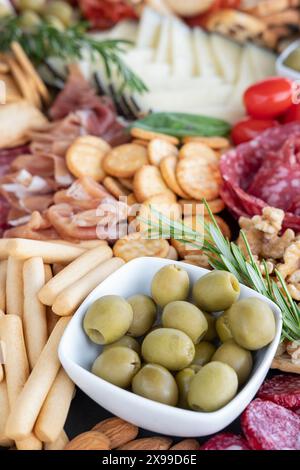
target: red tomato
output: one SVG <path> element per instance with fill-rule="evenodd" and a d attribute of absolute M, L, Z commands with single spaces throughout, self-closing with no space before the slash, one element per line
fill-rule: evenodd
<path fill-rule="evenodd" d="M 293 122 L 298 121 L 300 121 L 300 104 L 293 104 L 285 114 L 283 115 L 282 120 L 282 121 L 284 124 Z"/>
<path fill-rule="evenodd" d="M 132 6 L 127 1 L 123 0 L 79 0 L 79 5 L 84 17 L 90 21 L 92 28 L 107 29 L 113 27 L 117 23 L 122 20 L 127 19 L 131 19 L 136 18 L 135 12 Z"/>
<path fill-rule="evenodd" d="M 283 77 L 273 77 L 259 82 L 249 87 L 244 94 L 244 101 L 248 114 L 257 119 L 271 119 L 279 116 L 287 111 L 292 106 L 292 81 Z"/>
<path fill-rule="evenodd" d="M 235 145 L 238 145 L 242 143 L 250 141 L 262 132 L 267 129 L 279 125 L 278 121 L 272 120 L 259 120 L 253 119 L 248 117 L 237 123 L 233 128 L 231 133 L 231 137 Z"/>

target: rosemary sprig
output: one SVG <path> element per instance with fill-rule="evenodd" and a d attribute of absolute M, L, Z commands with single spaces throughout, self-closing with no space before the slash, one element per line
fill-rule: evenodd
<path fill-rule="evenodd" d="M 126 64 L 121 56 L 125 51 L 130 42 L 122 39 L 106 40 L 96 40 L 87 34 L 88 23 L 84 22 L 78 23 L 67 28 L 63 32 L 57 29 L 47 22 L 41 22 L 41 24 L 29 30 L 23 28 L 18 17 L 8 16 L 0 19 L 0 51 L 4 52 L 8 51 L 12 42 L 15 41 L 19 42 L 33 62 L 37 65 L 41 64 L 46 59 L 50 57 L 57 57 L 67 61 L 77 59 L 81 59 L 84 51 L 89 53 L 92 60 L 98 55 L 102 58 L 108 79 L 111 79 L 114 70 L 121 80 L 120 91 L 122 91 L 126 88 L 132 92 L 142 93 L 148 90 L 143 82 Z"/>
<path fill-rule="evenodd" d="M 268 298 L 278 305 L 281 310 L 283 323 L 282 336 L 282 341 L 286 339 L 290 341 L 294 341 L 300 344 L 300 309 L 297 304 L 292 298 L 288 290 L 285 282 L 280 273 L 276 270 L 276 279 L 271 279 L 268 273 L 266 263 L 263 259 L 263 263 L 266 273 L 266 280 L 263 276 L 255 261 L 245 234 L 242 230 L 241 235 L 245 244 L 247 253 L 247 257 L 236 243 L 230 242 L 222 233 L 205 199 L 204 202 L 210 218 L 210 223 L 203 222 L 204 226 L 204 242 L 203 239 L 203 234 L 196 231 L 179 222 L 173 222 L 153 208 L 151 210 L 157 222 L 151 219 L 142 221 L 148 225 L 148 233 L 152 236 L 167 238 L 175 238 L 188 245 L 200 249 L 208 256 L 210 264 L 215 269 L 228 271 L 235 275 L 239 281 Z"/>

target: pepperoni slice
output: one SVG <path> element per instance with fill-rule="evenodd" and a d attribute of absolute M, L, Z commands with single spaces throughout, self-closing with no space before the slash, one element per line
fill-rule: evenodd
<path fill-rule="evenodd" d="M 251 449 L 256 450 L 300 450 L 300 418 L 296 413 L 274 403 L 273 402 L 256 399 L 249 405 L 243 414 L 241 420 L 242 428 Z"/>
<path fill-rule="evenodd" d="M 223 433 L 215 436 L 208 440 L 201 448 L 201 450 L 231 450 L 233 451 L 238 450 L 250 450 L 250 449 L 246 441 L 242 436 L 236 435 L 229 433 Z"/>
<path fill-rule="evenodd" d="M 300 375 L 278 375 L 268 380 L 263 384 L 258 393 L 258 398 L 271 401 L 286 408 L 294 410 L 300 408 Z"/>

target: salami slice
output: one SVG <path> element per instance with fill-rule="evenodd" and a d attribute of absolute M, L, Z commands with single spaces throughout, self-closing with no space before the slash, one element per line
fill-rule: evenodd
<path fill-rule="evenodd" d="M 230 451 L 243 450 L 250 450 L 250 449 L 246 441 L 242 436 L 236 435 L 229 433 L 223 433 L 215 436 L 208 440 L 201 448 L 201 450 L 222 450 L 220 451 L 226 450 Z"/>
<path fill-rule="evenodd" d="M 296 413 L 274 403 L 273 402 L 256 399 L 249 405 L 243 414 L 241 420 L 242 428 L 249 445 L 254 450 L 300 450 L 300 418 Z"/>
<path fill-rule="evenodd" d="M 300 123 L 296 122 L 267 130 L 251 141 L 240 145 L 223 155 L 220 162 L 220 168 L 224 183 L 220 194 L 231 211 L 236 217 L 259 215 L 265 206 L 270 205 L 284 209 L 286 213 L 283 226 L 299 231 L 300 227 L 300 212 L 299 208 L 300 186 L 300 160 L 299 151 Z"/>
<path fill-rule="evenodd" d="M 271 401 L 286 408 L 294 410 L 300 408 L 300 375 L 278 375 L 268 380 L 263 384 L 258 393 L 258 398 Z"/>

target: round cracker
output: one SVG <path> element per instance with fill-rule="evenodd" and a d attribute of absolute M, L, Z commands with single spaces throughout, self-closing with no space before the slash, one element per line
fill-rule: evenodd
<path fill-rule="evenodd" d="M 158 239 L 152 240 L 143 238 L 141 233 L 133 233 L 124 238 L 117 241 L 114 246 L 113 249 L 114 256 L 122 258 L 126 262 L 139 257 L 158 257 L 165 258 L 169 251 L 169 245 L 167 240 L 162 239 Z"/>
<path fill-rule="evenodd" d="M 182 189 L 178 183 L 176 176 L 176 174 L 177 158 L 174 156 L 170 156 L 163 159 L 160 164 L 160 168 L 162 176 L 164 180 L 167 185 L 174 193 L 183 198 L 187 198 L 188 196 L 187 195 Z"/>
<path fill-rule="evenodd" d="M 229 140 L 223 137 L 216 136 L 214 137 L 198 137 L 188 136 L 183 139 L 183 143 L 185 144 L 190 143 L 202 143 L 215 150 L 221 150 L 229 148 L 230 144 Z"/>
<path fill-rule="evenodd" d="M 153 226 L 159 222 L 159 217 L 151 211 L 153 209 L 169 219 L 171 223 L 180 220 L 182 215 L 181 207 L 178 203 L 170 201 L 168 197 L 162 194 L 154 197 L 150 198 L 143 203 L 140 208 L 139 213 L 139 218 L 144 219 L 139 221 L 139 229 L 141 232 L 145 232 L 152 226 Z"/>
<path fill-rule="evenodd" d="M 202 203 L 196 200 L 181 199 L 178 201 L 182 208 L 183 214 L 186 216 L 206 214 L 208 214 L 208 212 L 205 205 Z M 216 198 L 218 199 L 213 200 L 208 203 L 210 209 L 213 214 L 216 214 L 220 212 L 225 208 L 225 204 L 223 200 L 220 198 Z"/>
<path fill-rule="evenodd" d="M 200 254 L 190 254 L 185 256 L 183 260 L 185 263 L 204 268 L 209 269 L 211 269 L 211 267 L 209 263 L 209 260 L 207 255 L 203 253 L 198 253 Z"/>
<path fill-rule="evenodd" d="M 209 147 L 206 145 L 202 143 L 196 142 L 191 142 L 182 146 L 179 152 L 179 157 L 180 159 L 184 158 L 197 157 L 201 158 L 202 160 L 205 159 L 212 160 L 216 159 L 216 155 L 214 151 Z"/>
<path fill-rule="evenodd" d="M 92 145 L 81 140 L 76 139 L 74 143 L 68 148 L 66 155 L 66 163 L 69 170 L 75 177 L 79 178 L 83 176 L 88 176 L 92 178 L 98 182 L 102 182 L 106 175 L 103 169 L 102 164 L 104 158 L 106 154 L 106 150 L 99 148 L 98 146 Z"/>
<path fill-rule="evenodd" d="M 74 142 L 74 143 L 79 144 L 91 145 L 91 146 L 95 147 L 100 150 L 104 153 L 108 153 L 111 149 L 111 146 L 103 139 L 99 137 L 91 135 L 82 135 L 84 136 L 79 136 Z"/>
<path fill-rule="evenodd" d="M 156 166 L 160 166 L 161 161 L 165 158 L 171 156 L 177 157 L 178 155 L 178 150 L 176 146 L 170 143 L 165 140 L 156 138 L 151 141 L 150 142 L 148 148 L 148 152 L 150 163 Z"/>
<path fill-rule="evenodd" d="M 109 175 L 114 176 L 120 178 L 129 178 L 133 177 L 136 172 L 142 167 L 148 163 L 147 152 L 146 148 L 136 144 L 123 144 L 112 149 L 106 156 L 103 162 L 103 168 Z"/>
<path fill-rule="evenodd" d="M 118 180 L 112 177 L 106 176 L 103 181 L 103 185 L 107 190 L 112 195 L 117 199 L 121 197 L 127 197 L 129 194 L 129 190 L 124 187 Z"/>
<path fill-rule="evenodd" d="M 213 160 L 206 157 L 202 158 L 197 156 L 179 159 L 176 169 L 176 176 L 179 184 L 186 193 L 192 198 L 197 200 L 201 200 L 204 198 L 208 201 L 218 198 L 222 180 L 219 168 L 218 160 L 215 156 Z"/>
<path fill-rule="evenodd" d="M 168 135 L 151 131 L 145 130 L 141 128 L 133 127 L 130 132 L 131 132 L 132 137 L 143 140 L 150 141 L 156 138 L 159 138 L 167 141 L 176 146 L 180 143 L 179 139 L 173 136 Z"/>
<path fill-rule="evenodd" d="M 21 66 L 32 79 L 34 82 L 39 93 L 47 104 L 50 100 L 50 95 L 46 86 L 36 71 L 25 52 L 21 46 L 18 42 L 12 42 L 11 46 L 11 50 L 12 50 L 18 62 Z"/>
<path fill-rule="evenodd" d="M 133 191 L 133 179 L 131 178 L 119 178 L 120 183 L 126 188 L 131 191 Z"/>
<path fill-rule="evenodd" d="M 180 240 L 172 239 L 171 243 L 178 252 L 181 258 L 191 255 L 192 256 L 203 255 L 200 245 L 198 248 L 192 244 L 184 243 Z M 199 234 L 204 234 L 203 220 L 201 217 L 193 216 L 189 216 L 184 218 L 184 224 L 189 228 L 191 228 Z M 216 221 L 224 236 L 230 239 L 231 235 L 230 229 L 226 222 L 222 218 L 218 216 L 214 216 Z M 210 223 L 211 221 L 210 217 L 207 214 L 204 218 L 206 223 Z"/>
<path fill-rule="evenodd" d="M 159 170 L 156 166 L 149 165 L 145 165 L 137 171 L 134 177 L 133 183 L 134 191 L 136 197 L 139 202 L 143 202 L 153 196 L 170 191 L 163 180 L 161 174 Z"/>
<path fill-rule="evenodd" d="M 145 147 L 148 147 L 149 141 L 140 139 L 133 139 L 131 143 L 137 144 Z"/>

